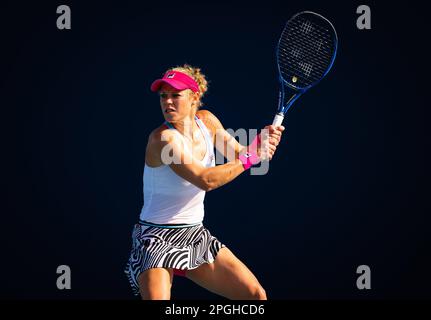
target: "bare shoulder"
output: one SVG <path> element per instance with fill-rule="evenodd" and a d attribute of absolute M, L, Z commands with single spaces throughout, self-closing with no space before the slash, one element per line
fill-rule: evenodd
<path fill-rule="evenodd" d="M 223 126 L 217 117 L 211 112 L 207 110 L 198 110 L 196 114 L 204 123 L 207 127 L 209 129 L 212 131 L 213 135 L 215 134 L 217 129 L 223 129 Z"/>
<path fill-rule="evenodd" d="M 160 157 L 162 148 L 165 144 L 170 142 L 173 138 L 173 132 L 167 128 L 163 125 L 162 125 L 152 131 L 149 136 L 146 148 L 145 157 L 145 163 L 151 167 L 157 167 L 163 164 Z"/>
<path fill-rule="evenodd" d="M 200 119 L 205 120 L 218 120 L 216 116 L 211 112 L 209 110 L 201 109 L 197 111 L 196 114 Z"/>
<path fill-rule="evenodd" d="M 148 138 L 148 144 L 147 148 L 149 147 L 153 147 L 157 148 L 157 146 L 160 146 L 164 144 L 174 138 L 174 134 L 173 130 L 171 130 L 164 125 L 160 125 L 160 126 L 154 129 L 150 134 Z"/>

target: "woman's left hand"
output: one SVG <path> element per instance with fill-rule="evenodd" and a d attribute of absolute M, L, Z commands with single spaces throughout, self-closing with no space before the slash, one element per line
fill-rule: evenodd
<path fill-rule="evenodd" d="M 264 134 L 261 135 L 263 149 L 265 154 L 267 155 L 263 157 L 268 159 L 271 160 L 281 139 L 282 133 L 285 129 L 285 127 L 284 126 L 280 126 L 268 125 L 263 130 Z"/>
<path fill-rule="evenodd" d="M 270 125 L 265 127 L 265 129 L 267 129 L 269 133 L 269 143 L 274 146 L 277 147 L 281 139 L 282 133 L 285 129 L 285 127 L 281 125 L 279 126 Z"/>

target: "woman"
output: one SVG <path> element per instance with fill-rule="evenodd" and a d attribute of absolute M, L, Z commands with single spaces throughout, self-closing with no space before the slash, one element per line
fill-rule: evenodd
<path fill-rule="evenodd" d="M 206 192 L 217 188 L 231 181 L 253 165 L 266 158 L 271 159 L 280 140 L 284 127 L 267 126 L 269 133 L 268 145 L 266 157 L 259 149 L 260 141 L 259 137 L 248 147 L 240 145 L 223 127 L 219 120 L 209 111 L 200 109 L 202 97 L 207 90 L 207 81 L 199 68 L 185 66 L 169 69 L 162 78 L 153 82 L 151 90 L 159 93 L 162 113 L 166 121 L 150 134 L 146 150 L 144 174 L 144 204 L 140 216 L 139 223 L 135 225 L 133 232 L 133 245 L 126 271 L 130 282 L 136 294 L 140 293 L 142 299 L 170 299 L 170 292 L 174 275 L 185 276 L 206 289 L 229 299 L 266 299 L 266 293 L 250 270 L 224 245 L 203 226 L 204 210 L 203 201 Z M 215 167 L 214 154 L 214 146 L 228 159 L 227 163 Z"/>

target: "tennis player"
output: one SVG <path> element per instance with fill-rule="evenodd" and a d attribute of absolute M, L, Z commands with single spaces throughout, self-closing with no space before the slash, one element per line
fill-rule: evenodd
<path fill-rule="evenodd" d="M 248 146 L 243 146 L 226 131 L 218 119 L 209 111 L 200 109 L 202 104 L 201 100 L 207 89 L 207 82 L 200 69 L 187 65 L 170 69 L 159 79 L 152 83 L 151 90 L 159 93 L 161 110 L 166 121 L 150 134 L 146 149 L 144 175 L 144 202 L 139 221 L 134 227 L 132 236 L 133 244 L 130 257 L 125 271 L 136 295 L 140 294 L 142 299 L 152 299 L 161 300 L 170 299 L 174 275 L 184 276 L 210 291 L 229 299 L 259 299 L 264 301 L 267 297 L 265 291 L 251 271 L 223 244 L 203 226 L 205 193 L 220 187 L 234 179 L 247 169 L 265 159 L 271 159 L 280 140 L 284 127 L 265 126 L 269 135 L 266 153 L 260 149 L 260 135 Z M 215 166 L 214 147 L 225 156 L 228 162 Z"/>

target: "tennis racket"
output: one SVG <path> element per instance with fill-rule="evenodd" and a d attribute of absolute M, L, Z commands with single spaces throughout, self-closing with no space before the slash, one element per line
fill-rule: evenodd
<path fill-rule="evenodd" d="M 338 41 L 337 33 L 331 22 L 319 14 L 309 11 L 305 11 L 296 14 L 287 22 L 281 35 L 276 50 L 277 62 L 280 85 L 278 109 L 272 124 L 278 126 L 282 124 L 285 115 L 289 109 L 298 98 L 309 89 L 317 84 L 324 78 L 331 68 L 334 62 L 336 56 Z"/>

